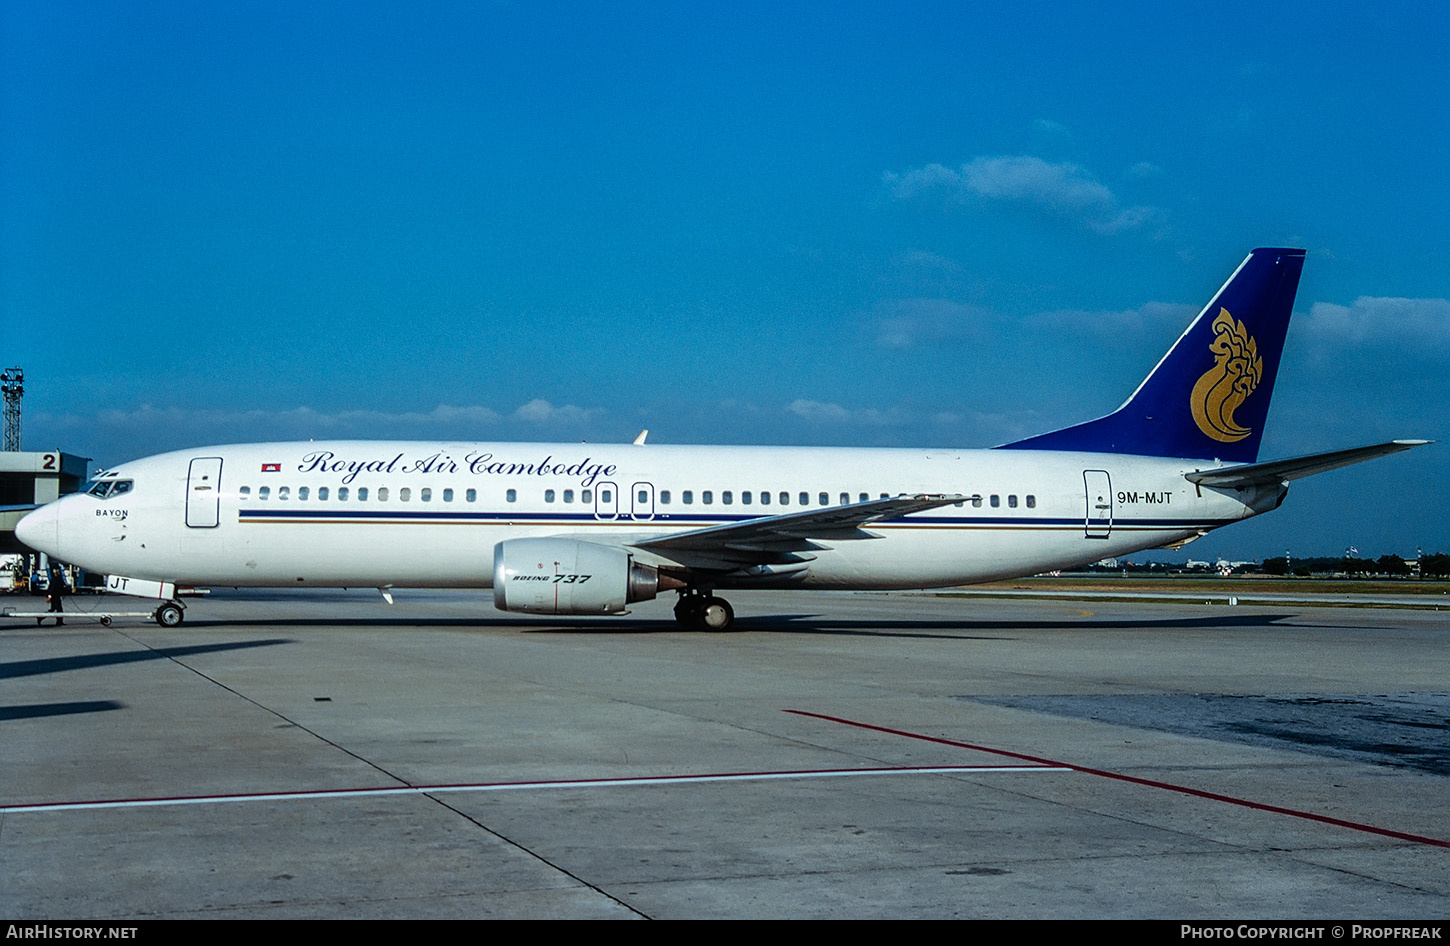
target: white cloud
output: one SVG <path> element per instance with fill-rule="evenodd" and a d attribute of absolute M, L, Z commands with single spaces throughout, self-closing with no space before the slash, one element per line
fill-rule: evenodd
<path fill-rule="evenodd" d="M 916 445 L 933 443 L 963 446 L 989 446 L 1023 438 L 1052 428 L 1035 411 L 1023 410 L 1000 413 L 984 412 L 953 404 L 950 408 L 924 404 L 903 404 L 882 408 L 870 407 L 848 408 L 836 403 L 800 398 L 786 406 L 785 411 L 809 425 L 834 431 L 827 436 L 839 438 L 839 428 L 856 428 L 867 440 L 879 437 L 882 443 L 904 443 Z"/>
<path fill-rule="evenodd" d="M 565 405 L 556 407 L 543 398 L 536 398 L 520 406 L 514 413 L 514 418 L 531 423 L 549 423 L 549 424 L 585 422 L 605 412 L 600 408 L 582 408 L 575 405 Z"/>
<path fill-rule="evenodd" d="M 954 261 L 949 258 L 930 251 L 918 250 L 911 250 L 900 254 L 894 260 L 896 267 L 902 270 L 933 275 L 943 274 L 956 275 L 961 272 L 961 267 Z"/>
<path fill-rule="evenodd" d="M 1061 123 L 1048 119 L 1040 118 L 1033 121 L 1033 127 L 1037 132 L 1051 137 L 1070 138 L 1071 133 L 1067 127 Z"/>
<path fill-rule="evenodd" d="M 1027 326 L 1059 332 L 1107 337 L 1111 339 L 1136 338 L 1144 331 L 1164 327 L 1177 331 L 1184 330 L 1200 309 L 1188 304 L 1149 302 L 1135 309 L 1117 310 L 1056 310 L 1039 313 L 1027 319 Z"/>
<path fill-rule="evenodd" d="M 429 412 L 392 412 L 372 410 L 348 410 L 333 412 L 320 412 L 306 406 L 279 411 L 202 409 L 179 407 L 158 408 L 146 403 L 132 410 L 102 410 L 93 417 L 74 415 L 53 415 L 47 418 L 50 423 L 68 427 L 96 423 L 109 428 L 131 430 L 182 429 L 272 428 L 288 437 L 313 433 L 362 432 L 377 428 L 403 426 L 419 428 L 466 425 L 492 425 L 501 421 L 501 415 L 487 407 L 440 405 Z"/>
<path fill-rule="evenodd" d="M 1306 324 L 1310 333 L 1320 341 L 1341 345 L 1365 346 L 1386 345 L 1406 346 L 1405 351 L 1445 350 L 1450 347 L 1450 300 L 1442 298 L 1402 298 L 1361 296 L 1348 306 L 1321 302 L 1312 304 Z"/>
<path fill-rule="evenodd" d="M 1154 344 L 1171 342 L 1191 321 L 1200 307 L 1188 304 L 1149 302 L 1136 308 L 1120 310 L 1091 310 L 1069 309 L 1044 311 L 1010 322 L 989 309 L 938 298 L 911 298 L 888 301 L 877 306 L 874 315 L 877 345 L 890 349 L 907 349 L 923 345 L 956 345 L 999 337 L 1005 331 L 1014 327 L 1040 333 L 1049 345 L 1053 339 L 1101 339 L 1133 345 L 1149 338 Z"/>
<path fill-rule="evenodd" d="M 819 422 L 842 423 L 851 419 L 851 412 L 838 404 L 821 402 L 807 399 L 797 399 L 786 406 L 787 411 L 808 421 Z"/>
<path fill-rule="evenodd" d="M 847 425 L 871 427 L 898 427 L 920 423 L 925 419 L 902 407 L 849 409 L 837 404 L 805 399 L 797 399 L 786 406 L 787 412 L 813 424 Z"/>
<path fill-rule="evenodd" d="M 1162 219 L 1162 210 L 1145 206 L 1124 207 L 1110 189 L 1093 178 L 1084 168 L 1072 163 L 1051 163 L 1034 156 L 979 157 L 955 169 L 935 163 L 900 174 L 888 171 L 882 178 L 897 199 L 939 199 L 951 204 L 966 204 L 974 200 L 990 200 L 1024 206 L 1071 220 L 1095 232 L 1109 234 L 1137 228 Z"/>
<path fill-rule="evenodd" d="M 895 300 L 878 305 L 876 311 L 877 341 L 882 347 L 898 349 L 909 348 L 919 343 L 933 344 L 954 343 L 980 336 L 992 328 L 996 318 L 989 310 L 938 298 L 910 298 Z"/>
<path fill-rule="evenodd" d="M 230 410 L 144 404 L 130 410 L 101 410 L 93 414 L 36 412 L 26 419 L 27 440 L 64 444 L 66 449 L 110 461 L 206 444 L 323 439 L 424 439 L 444 441 L 490 438 L 517 439 L 540 435 L 556 437 L 559 426 L 592 421 L 608 412 L 602 408 L 556 407 L 539 398 L 506 415 L 486 406 L 441 404 L 429 411 L 343 410 L 327 412 L 304 406 L 282 410 Z"/>

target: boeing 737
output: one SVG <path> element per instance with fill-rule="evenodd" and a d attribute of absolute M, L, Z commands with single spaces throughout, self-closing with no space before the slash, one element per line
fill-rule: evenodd
<path fill-rule="evenodd" d="M 27 515 L 16 530 L 21 542 L 56 559 L 107 575 L 107 589 L 156 599 L 154 618 L 167 627 L 183 621 L 177 586 L 376 587 L 390 600 L 392 588 L 491 588 L 497 609 L 551 615 L 614 615 L 669 590 L 679 592 L 674 617 L 683 626 L 718 630 L 731 626 L 734 610 L 717 592 L 731 588 L 908 589 L 956 586 L 1064 569 L 1145 549 L 1178 547 L 1210 531 L 1279 507 L 1292 480 L 1426 443 L 1404 440 L 1284 460 L 1257 462 L 1260 442 L 1304 258 L 1302 249 L 1262 248 L 1253 250 L 1127 401 L 1105 417 L 990 449 L 865 449 L 512 443 L 316 442 L 221 446 L 174 452 L 129 462 L 97 475 L 88 491 L 63 497 Z"/>

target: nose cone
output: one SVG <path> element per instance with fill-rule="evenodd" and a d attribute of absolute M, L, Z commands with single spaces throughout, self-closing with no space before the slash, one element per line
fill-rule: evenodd
<path fill-rule="evenodd" d="M 53 557 L 60 558 L 58 538 L 58 503 L 50 503 L 24 516 L 16 526 L 16 535 L 20 542 L 34 550 L 45 553 Z"/>

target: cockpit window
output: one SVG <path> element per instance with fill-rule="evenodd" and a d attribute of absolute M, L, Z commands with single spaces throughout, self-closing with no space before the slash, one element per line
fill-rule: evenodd
<path fill-rule="evenodd" d="M 130 480 L 105 480 L 95 482 L 87 491 L 87 493 L 100 499 L 106 499 L 128 493 L 132 489 L 134 481 Z"/>

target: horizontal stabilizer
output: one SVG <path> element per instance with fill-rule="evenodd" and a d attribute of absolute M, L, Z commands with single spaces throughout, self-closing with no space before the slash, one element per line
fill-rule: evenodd
<path fill-rule="evenodd" d="M 1288 481 L 1331 470 L 1402 451 L 1432 442 L 1424 440 L 1397 440 L 1386 443 L 1288 459 L 1184 474 L 1188 480 L 1202 486 L 1241 488 Z"/>

